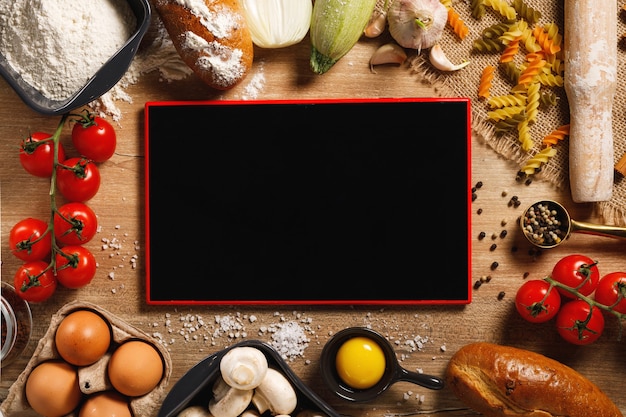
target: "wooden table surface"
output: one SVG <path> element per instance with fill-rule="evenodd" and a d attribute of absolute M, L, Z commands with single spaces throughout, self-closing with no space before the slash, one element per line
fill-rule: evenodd
<path fill-rule="evenodd" d="M 296 373 L 342 414 L 354 416 L 473 415 L 449 390 L 431 391 L 407 382 L 399 382 L 372 403 L 351 404 L 335 397 L 324 387 L 318 370 L 321 350 L 333 333 L 349 326 L 369 326 L 393 340 L 401 366 L 441 377 L 452 354 L 466 343 L 486 341 L 526 348 L 555 358 L 573 367 L 601 387 L 626 414 L 624 387 L 626 341 L 618 341 L 618 322 L 612 317 L 608 318 L 605 332 L 599 341 L 588 347 L 577 347 L 561 341 L 552 322 L 535 326 L 520 319 L 514 308 L 515 292 L 525 279 L 543 278 L 561 256 L 580 252 L 600 261 L 601 273 L 626 270 L 624 241 L 577 234 L 562 246 L 533 255 L 514 224 L 524 208 L 537 200 L 549 198 L 563 202 L 576 220 L 596 222 L 592 204 L 573 204 L 568 192 L 537 180 L 528 186 L 514 180 L 518 168 L 473 137 L 472 142 L 472 183 L 483 182 L 472 205 L 472 281 L 488 276 L 492 279 L 474 291 L 471 304 L 459 306 L 196 306 L 146 306 L 144 278 L 143 157 L 143 110 L 145 101 L 250 98 L 247 83 L 257 74 L 262 81 L 253 98 L 264 99 L 402 97 L 438 97 L 441 92 L 405 67 L 383 66 L 371 72 L 367 62 L 378 43 L 363 40 L 331 70 L 322 76 L 312 74 L 308 67 L 308 39 L 284 50 L 256 50 L 254 72 L 239 86 L 227 92 L 212 91 L 192 76 L 182 81 L 162 82 L 156 73 L 147 74 L 126 90 L 133 102 L 118 102 L 122 117 L 114 124 L 118 134 L 117 153 L 100 167 L 103 178 L 101 190 L 89 203 L 98 215 L 101 230 L 88 246 L 98 258 L 98 273 L 91 285 L 79 290 L 60 289 L 49 301 L 31 305 L 34 319 L 32 340 L 20 360 L 1 369 L 0 399 L 22 371 L 56 311 L 71 300 L 91 301 L 165 343 L 171 354 L 173 366 L 170 388 L 192 365 L 213 352 L 244 339 L 271 340 L 272 330 L 282 323 L 296 321 L 310 340 L 302 355 L 291 358 L 290 363 Z M 4 81 L 0 81 L 0 153 L 2 264 L 2 280 L 10 282 L 20 263 L 8 250 L 8 232 L 15 223 L 28 216 L 47 218 L 49 212 L 48 181 L 30 176 L 20 166 L 18 155 L 19 140 L 35 130 L 53 131 L 60 118 L 40 115 L 29 109 Z M 389 123 L 389 134 L 411 134 L 411 121 L 377 120 L 363 123 Z M 510 233 L 504 238 L 496 238 L 497 250 L 491 251 L 492 235 L 504 229 Z M 228 318 L 240 328 L 220 328 L 219 319 Z M 184 161 L 184 151 L 177 143 L 171 155 Z M 508 204 L 513 195 L 523 203 L 517 208 Z M 424 342 L 418 349 L 410 349 L 410 340 Z M 437 263 L 431 261 L 429 274 L 437 275 Z M 195 321 L 199 328 L 193 333 L 188 326 Z M 476 238 L 482 230 L 488 237 L 482 240 Z M 64 130 L 63 140 L 69 140 L 69 129 Z M 220 121 L 208 119 L 207 128 Z M 490 267 L 495 260 L 500 266 L 494 271 Z M 293 283 L 306 289 L 306 283 Z"/>

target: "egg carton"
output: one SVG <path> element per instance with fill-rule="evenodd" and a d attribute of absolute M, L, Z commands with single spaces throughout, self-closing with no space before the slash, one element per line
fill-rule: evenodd
<path fill-rule="evenodd" d="M 72 312 L 79 310 L 90 310 L 99 314 L 107 320 L 112 330 L 112 343 L 115 348 L 128 340 L 142 340 L 153 345 L 161 355 L 164 365 L 164 373 L 162 379 L 153 390 L 142 396 L 130 398 L 130 408 L 135 417 L 148 417 L 156 415 L 162 401 L 165 396 L 172 369 L 171 357 L 166 347 L 141 330 L 133 326 L 111 313 L 92 303 L 80 301 L 73 301 L 64 305 L 53 315 L 48 329 L 45 334 L 40 340 L 32 356 L 24 370 L 10 387 L 7 397 L 0 406 L 0 410 L 4 416 L 19 417 L 31 417 L 39 415 L 29 405 L 25 395 L 25 385 L 30 373 L 36 366 L 44 361 L 61 358 L 56 349 L 54 341 L 56 331 L 61 321 Z M 95 363 L 78 369 L 78 377 L 81 391 L 86 396 L 113 388 L 107 376 L 107 365 L 112 353 L 110 348 L 108 353 Z M 78 417 L 78 410 L 76 410 L 65 417 Z"/>

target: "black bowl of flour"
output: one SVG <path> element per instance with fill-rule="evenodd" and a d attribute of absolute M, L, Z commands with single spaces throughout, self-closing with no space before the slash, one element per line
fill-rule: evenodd
<path fill-rule="evenodd" d="M 108 2 L 92 2 L 94 9 L 87 11 L 82 6 L 70 12 L 63 8 L 64 0 L 39 1 L 40 13 L 22 10 L 25 6 L 20 2 L 8 2 L 0 7 L 0 74 L 28 106 L 40 113 L 47 115 L 64 114 L 96 100 L 115 86 L 127 71 L 150 24 L 151 12 L 149 0 L 119 0 Z M 36 26 L 34 21 L 44 15 L 44 25 L 49 24 L 50 34 L 42 30 L 42 21 Z"/>

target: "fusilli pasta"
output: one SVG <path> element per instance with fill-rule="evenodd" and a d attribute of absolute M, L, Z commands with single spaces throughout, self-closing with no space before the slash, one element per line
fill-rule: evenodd
<path fill-rule="evenodd" d="M 538 56 L 536 58 L 529 62 L 527 66 L 521 72 L 519 76 L 518 84 L 524 85 L 529 84 L 532 82 L 536 75 L 538 75 L 541 69 L 546 63 L 546 61 Z"/>
<path fill-rule="evenodd" d="M 526 101 L 526 96 L 518 93 L 519 94 L 510 94 L 498 96 L 493 96 L 488 99 L 487 103 L 492 109 L 505 107 L 510 106 L 521 106 L 525 105 Z"/>
<path fill-rule="evenodd" d="M 448 10 L 448 23 L 452 28 L 454 32 L 460 39 L 464 39 L 467 35 L 469 33 L 469 29 L 458 13 L 451 7 Z"/>
<path fill-rule="evenodd" d="M 554 146 L 559 142 L 565 139 L 565 137 L 569 135 L 570 125 L 566 124 L 561 126 L 554 130 L 549 134 L 544 137 L 541 143 L 546 146 Z"/>
<path fill-rule="evenodd" d="M 470 3 L 471 11 L 471 16 L 476 19 L 479 20 L 484 16 L 485 10 L 485 6 L 483 2 L 483 0 L 471 0 L 471 5 Z"/>
<path fill-rule="evenodd" d="M 488 65 L 482 71 L 479 83 L 478 92 L 478 98 L 487 98 L 491 96 L 490 90 L 492 86 L 492 81 L 494 77 L 495 67 Z"/>
<path fill-rule="evenodd" d="M 522 150 L 527 152 L 531 150 L 534 144 L 531 136 L 528 124 L 528 119 L 521 121 L 517 126 L 518 134 L 518 139 L 521 145 Z"/>
<path fill-rule="evenodd" d="M 517 16 L 517 11 L 504 0 L 483 0 L 485 5 L 490 7 L 501 15 L 507 19 L 511 20 L 515 20 Z"/>
<path fill-rule="evenodd" d="M 507 78 L 513 85 L 517 85 L 521 71 L 516 65 L 513 61 L 507 62 L 502 64 L 501 67 L 502 71 Z"/>
<path fill-rule="evenodd" d="M 504 63 L 513 61 L 515 56 L 519 53 L 519 43 L 521 39 L 517 38 L 506 45 L 500 56 L 499 62 Z"/>
<path fill-rule="evenodd" d="M 533 30 L 533 35 L 542 49 L 546 54 L 555 54 L 561 50 L 561 46 L 562 36 L 558 32 L 558 26 L 553 23 L 544 27 L 536 26 Z"/>
<path fill-rule="evenodd" d="M 541 13 L 524 3 L 523 0 L 513 0 L 512 4 L 511 4 L 517 13 L 518 18 L 526 21 L 531 25 L 536 23 L 541 17 Z"/>
<path fill-rule="evenodd" d="M 475 40 L 474 40 L 472 49 L 475 51 L 489 53 L 498 53 L 504 50 L 504 45 L 499 40 L 495 40 L 488 38 L 480 38 Z"/>
<path fill-rule="evenodd" d="M 520 172 L 527 175 L 532 175 L 540 171 L 543 165 L 556 155 L 557 151 L 554 147 L 548 146 L 543 149 L 527 160 L 525 164 L 521 169 Z"/>
<path fill-rule="evenodd" d="M 527 91 L 527 96 L 526 111 L 527 119 L 529 123 L 535 123 L 537 119 L 540 96 L 540 84 L 536 82 L 529 85 Z"/>
<path fill-rule="evenodd" d="M 520 113 L 526 111 L 525 106 L 521 105 L 517 106 L 508 106 L 500 108 L 495 109 L 487 112 L 488 118 L 492 121 L 496 122 L 507 118 Z"/>
<path fill-rule="evenodd" d="M 511 130 L 517 127 L 521 123 L 526 120 L 526 116 L 524 111 L 514 115 L 505 119 L 501 120 L 494 124 L 495 129 L 496 133 L 503 133 Z"/>
<path fill-rule="evenodd" d="M 557 104 L 558 98 L 557 94 L 553 91 L 549 90 L 542 90 L 540 93 L 540 97 L 541 107 L 548 107 L 553 106 Z"/>

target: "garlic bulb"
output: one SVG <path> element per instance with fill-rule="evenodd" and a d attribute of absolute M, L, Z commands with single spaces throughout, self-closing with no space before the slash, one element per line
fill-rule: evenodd
<path fill-rule="evenodd" d="M 242 4 L 253 42 L 257 46 L 263 48 L 282 48 L 298 43 L 305 37 L 310 27 L 312 11 L 312 0 L 242 0 Z"/>
<path fill-rule="evenodd" d="M 391 36 L 395 39 L 398 44 L 406 48 L 417 49 L 418 53 L 423 49 L 432 47 L 441 37 L 447 21 L 448 12 L 445 6 L 438 0 L 394 0 L 388 10 L 387 15 L 388 24 Z"/>

